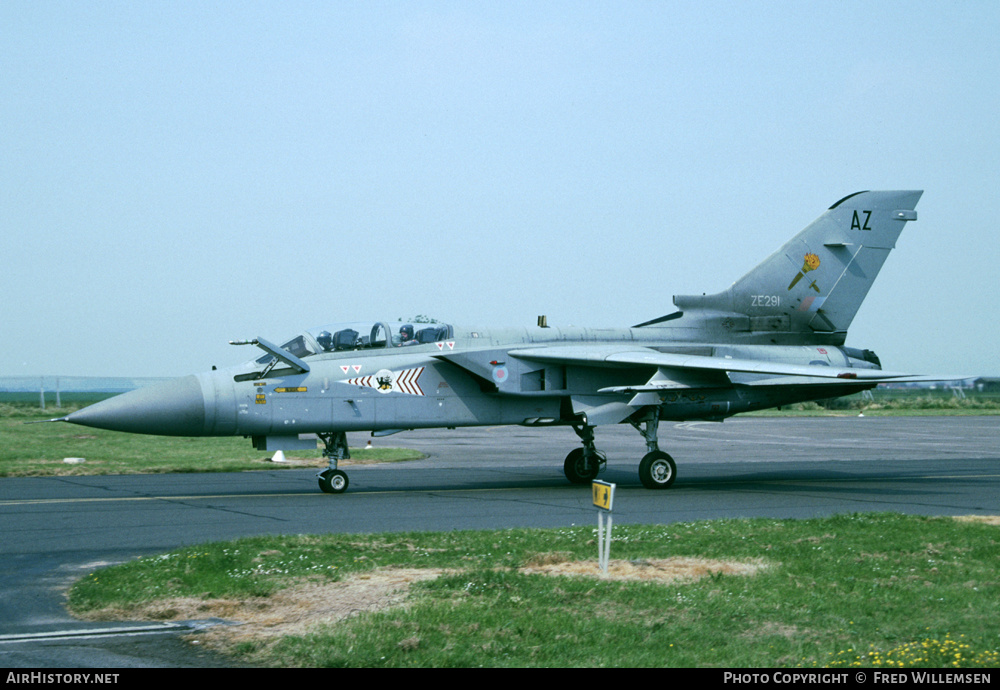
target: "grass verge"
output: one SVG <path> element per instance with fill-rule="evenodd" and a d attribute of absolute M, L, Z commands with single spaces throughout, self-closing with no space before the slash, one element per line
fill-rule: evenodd
<path fill-rule="evenodd" d="M 887 514 L 854 514 L 802 521 L 755 519 L 615 528 L 610 578 L 597 571 L 594 528 L 357 535 L 259 537 L 184 549 L 100 570 L 75 583 L 68 595 L 72 612 L 90 618 L 192 619 L 216 616 L 240 621 L 244 625 L 214 628 L 199 639 L 247 663 L 281 666 L 492 666 L 744 667 L 805 666 L 996 666 L 1000 661 L 1000 583 L 995 572 L 1000 554 L 1000 524 Z"/>
<path fill-rule="evenodd" d="M 30 406 L 0 404 L 0 477 L 23 476 L 53 476 L 187 472 L 226 472 L 297 467 L 323 467 L 327 464 L 318 451 L 311 453 L 306 451 L 286 454 L 288 462 L 284 464 L 269 462 L 273 454 L 255 451 L 248 440 L 241 437 L 206 437 L 192 438 L 149 436 L 94 429 L 63 423 L 41 424 L 24 424 L 29 421 L 43 420 L 66 415 L 75 408 L 50 409 L 46 411 Z M 342 465 L 405 461 L 425 457 L 419 452 L 408 448 L 351 449 L 351 459 Z M 85 458 L 84 464 L 67 464 L 62 461 L 68 457 Z"/>
<path fill-rule="evenodd" d="M 797 403 L 777 409 L 760 410 L 747 414 L 751 416 L 855 416 L 862 414 L 869 416 L 979 416 L 1000 414 L 1000 399 L 994 394 L 976 394 L 963 398 L 956 397 L 948 391 L 927 391 L 922 393 L 906 390 L 878 390 L 868 399 L 860 394 L 822 401 Z"/>

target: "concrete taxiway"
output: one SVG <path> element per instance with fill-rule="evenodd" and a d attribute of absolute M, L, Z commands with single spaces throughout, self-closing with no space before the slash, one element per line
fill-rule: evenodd
<path fill-rule="evenodd" d="M 227 662 L 184 646 L 173 629 L 134 630 L 95 637 L 94 631 L 121 625 L 74 622 L 63 610 L 63 591 L 70 582 L 101 566 L 185 545 L 255 534 L 440 530 L 531 526 L 544 527 L 597 523 L 589 488 L 569 485 L 562 474 L 562 458 L 579 443 L 571 429 L 502 428 L 409 432 L 374 440 L 379 445 L 417 448 L 429 456 L 423 460 L 376 466 L 345 466 L 352 484 L 343 495 L 321 494 L 313 470 L 286 469 L 245 473 L 0 479 L 0 508 L 5 533 L 0 550 L 0 656 L 7 667 L 99 667 L 211 665 Z M 608 469 L 600 478 L 617 484 L 615 523 L 661 523 L 730 517 L 802 518 L 846 512 L 889 511 L 922 514 L 995 514 L 1000 512 L 1000 417 L 831 418 L 736 418 L 723 423 L 662 424 L 660 445 L 676 459 L 679 477 L 670 491 L 643 490 L 635 470 L 645 445 L 631 427 L 599 428 L 596 443 L 608 455 Z M 52 640 L 47 635 L 76 631 L 77 638 Z M 367 438 L 359 433 L 349 439 L 355 447 L 363 446 Z"/>

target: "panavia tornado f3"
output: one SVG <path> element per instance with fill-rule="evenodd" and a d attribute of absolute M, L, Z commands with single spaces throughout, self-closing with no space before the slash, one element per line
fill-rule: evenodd
<path fill-rule="evenodd" d="M 116 396 L 55 420 L 124 432 L 178 436 L 245 436 L 261 451 L 317 449 L 317 438 L 330 465 L 317 475 L 320 489 L 331 494 L 346 491 L 349 479 L 337 462 L 350 457 L 345 431 L 369 431 L 378 436 L 411 429 L 490 425 L 572 426 L 583 443 L 564 458 L 564 473 L 571 483 L 589 483 L 605 468 L 605 456 L 595 445 L 596 427 L 628 422 L 644 437 L 648 451 L 639 462 L 640 483 L 653 490 L 670 488 L 676 477 L 675 461 L 657 445 L 659 421 L 721 420 L 742 412 L 847 395 L 875 387 L 878 383 L 942 379 L 885 371 L 873 351 L 844 346 L 848 328 L 905 224 L 918 218 L 914 210 L 922 191 L 865 191 L 846 196 L 727 290 L 713 295 L 674 296 L 675 312 L 626 328 L 547 327 L 542 318 L 537 327 L 473 328 L 449 324 L 374 321 L 334 324 L 307 330 L 279 345 L 262 338 L 232 343 L 257 346 L 263 354 L 236 366 L 187 376 Z"/>

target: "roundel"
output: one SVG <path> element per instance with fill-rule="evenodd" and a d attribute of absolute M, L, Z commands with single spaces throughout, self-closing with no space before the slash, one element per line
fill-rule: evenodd
<path fill-rule="evenodd" d="M 492 373 L 492 377 L 495 382 L 499 384 L 503 383 L 507 380 L 508 376 L 508 369 L 504 366 L 498 366 L 493 369 Z"/>

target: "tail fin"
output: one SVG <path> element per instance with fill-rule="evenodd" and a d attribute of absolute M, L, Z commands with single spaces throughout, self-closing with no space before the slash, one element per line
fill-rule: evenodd
<path fill-rule="evenodd" d="M 843 341 L 847 330 L 907 221 L 916 220 L 915 206 L 923 191 L 868 191 L 855 193 L 840 200 L 776 252 L 725 291 L 714 295 L 674 296 L 674 303 L 687 316 L 702 311 L 730 314 L 728 329 L 788 335 L 770 339 L 774 342 L 809 342 L 820 336 L 827 342 Z"/>

